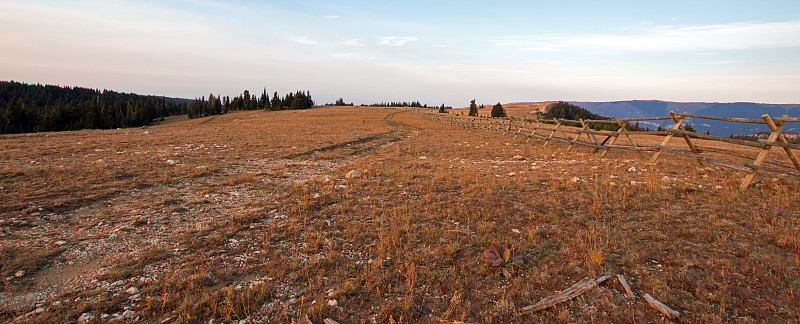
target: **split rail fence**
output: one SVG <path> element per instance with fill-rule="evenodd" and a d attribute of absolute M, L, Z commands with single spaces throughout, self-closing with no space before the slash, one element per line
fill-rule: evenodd
<path fill-rule="evenodd" d="M 740 186 L 741 190 L 747 188 L 753 180 L 757 172 L 762 171 L 785 174 L 800 177 L 800 161 L 794 150 L 800 150 L 800 145 L 790 143 L 781 132 L 788 123 L 800 123 L 800 117 L 771 117 L 766 114 L 762 116 L 762 120 L 754 119 L 717 117 L 670 112 L 670 116 L 661 117 L 600 120 L 582 120 L 527 118 L 484 118 L 460 116 L 452 116 L 424 111 L 417 108 L 417 114 L 431 121 L 468 128 L 500 131 L 520 136 L 543 140 L 545 146 L 552 142 L 562 142 L 571 146 L 578 145 L 594 148 L 596 152 L 602 152 L 600 157 L 605 157 L 610 149 L 616 149 L 652 153 L 651 161 L 656 162 L 664 151 L 696 159 L 703 166 L 708 163 L 743 172 L 745 175 Z M 760 124 L 766 125 L 772 131 L 767 139 L 758 139 L 756 142 L 684 131 L 684 123 L 687 118 L 714 120 L 729 122 Z M 631 122 L 671 120 L 675 125 L 662 131 L 631 131 L 626 128 Z M 644 144 L 636 141 L 633 135 L 646 135 L 665 136 L 660 144 Z M 733 150 L 712 146 L 699 146 L 696 139 L 733 144 L 737 149 Z M 788 157 L 788 161 L 768 157 L 773 146 L 782 149 Z M 611 124 L 617 131 L 600 131 L 589 128 L 595 124 Z M 687 147 L 668 146 L 677 136 L 677 141 L 683 140 Z M 628 144 L 616 143 L 621 136 L 627 138 Z M 739 160 L 721 159 L 718 155 L 737 158 Z M 754 148 L 758 154 L 753 155 Z"/>

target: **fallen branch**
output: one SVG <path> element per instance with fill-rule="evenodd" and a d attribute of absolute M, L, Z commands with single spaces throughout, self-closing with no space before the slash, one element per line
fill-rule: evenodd
<path fill-rule="evenodd" d="M 626 292 L 626 295 L 628 299 L 633 300 L 636 298 L 625 278 L 621 274 L 617 274 L 617 278 L 620 283 L 624 288 Z"/>
<path fill-rule="evenodd" d="M 680 313 L 672 309 L 654 298 L 648 294 L 644 295 L 645 300 L 649 303 L 651 307 L 655 308 L 667 317 L 671 319 L 675 319 L 680 317 Z"/>
<path fill-rule="evenodd" d="M 604 276 L 595 280 L 587 277 L 570 287 L 554 295 L 546 297 L 535 304 L 524 307 L 519 310 L 522 312 L 528 312 L 530 311 L 535 312 L 543 310 L 573 299 L 583 294 L 587 291 L 610 278 L 612 276 Z"/>

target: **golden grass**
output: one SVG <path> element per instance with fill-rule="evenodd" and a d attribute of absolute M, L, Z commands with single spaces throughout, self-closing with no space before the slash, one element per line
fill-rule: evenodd
<path fill-rule="evenodd" d="M 23 235 L 45 225 L 36 222 L 34 212 L 76 215 L 72 224 L 53 225 L 53 232 L 100 221 L 131 225 L 138 235 L 159 237 L 160 245 L 129 246 L 127 250 L 107 255 L 110 279 L 157 278 L 140 284 L 142 302 L 135 304 L 102 290 L 66 293 L 57 300 L 91 300 L 65 303 L 34 318 L 45 321 L 71 321 L 87 311 L 98 316 L 130 306 L 147 322 L 207 322 L 211 317 L 226 322 L 248 318 L 268 322 L 290 322 L 307 315 L 315 324 L 329 317 L 341 322 L 605 322 L 654 322 L 661 317 L 642 300 L 629 306 L 621 287 L 612 280 L 573 301 L 539 313 L 521 314 L 515 310 L 566 288 L 587 276 L 623 273 L 638 296 L 648 293 L 681 312 L 688 322 L 754 321 L 783 323 L 798 318 L 798 241 L 800 188 L 795 178 L 759 175 L 757 184 L 746 191 L 735 190 L 742 175 L 719 168 L 698 166 L 695 161 L 671 156 L 651 164 L 646 154 L 612 151 L 605 160 L 589 149 L 516 138 L 496 132 L 467 130 L 426 121 L 404 109 L 347 107 L 285 112 L 247 112 L 171 123 L 142 130 L 88 131 L 0 137 L 2 184 L 2 226 L 15 226 L 15 233 L 2 236 L 3 246 L 18 246 L 15 253 L 47 246 L 51 240 Z M 491 242 L 509 241 L 522 247 L 527 265 L 514 269 L 511 281 L 483 262 L 481 254 Z M 0 310 L 3 319 L 11 319 L 33 309 Z M 137 205 L 119 198 L 135 193 L 142 195 Z M 359 171 L 360 178 L 344 179 L 349 170 Z M 12 217 L 26 219 L 29 225 L 13 225 Z"/>

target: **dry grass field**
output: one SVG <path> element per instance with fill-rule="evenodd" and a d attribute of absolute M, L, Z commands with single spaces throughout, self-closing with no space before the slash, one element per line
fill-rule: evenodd
<path fill-rule="evenodd" d="M 203 323 L 260 322 L 283 323 L 332 319 L 342 323 L 384 323 L 455 322 L 480 323 L 583 322 L 643 323 L 661 321 L 663 317 L 641 297 L 647 293 L 681 313 L 680 322 L 794 322 L 800 317 L 800 185 L 797 178 L 762 173 L 750 189 L 737 190 L 743 174 L 715 167 L 700 166 L 693 160 L 666 154 L 655 164 L 643 153 L 611 151 L 605 159 L 589 149 L 538 141 L 496 132 L 465 129 L 432 122 L 402 108 L 325 107 L 302 111 L 244 112 L 191 120 L 179 120 L 143 129 L 5 135 L 0 137 L 0 322 L 88 322 Z M 586 277 L 623 274 L 637 298 L 630 302 L 618 280 L 609 280 L 573 300 L 536 313 L 520 312 L 521 308 L 567 288 Z M 510 269 L 511 279 L 482 259 L 492 241 L 520 246 L 526 264 Z M 359 177 L 346 176 L 354 169 Z"/>

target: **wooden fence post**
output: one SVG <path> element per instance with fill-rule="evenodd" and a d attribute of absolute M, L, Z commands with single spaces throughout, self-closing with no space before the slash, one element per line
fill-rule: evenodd
<path fill-rule="evenodd" d="M 775 123 L 768 114 L 764 114 L 762 117 L 772 131 L 768 139 L 769 142 L 775 141 L 779 138 L 785 139 L 781 133 L 785 125 L 783 122 Z M 772 147 L 768 144 L 759 154 L 754 161 L 753 165 L 758 166 L 762 164 L 764 160 L 767 156 L 771 148 Z M 740 189 L 746 189 L 752 181 L 755 176 L 757 172 L 757 169 L 753 168 L 751 173 L 747 174 L 740 185 Z"/>
<path fill-rule="evenodd" d="M 541 125 L 542 123 L 540 118 L 536 117 L 537 124 L 526 141 L 526 143 L 532 138 L 536 135 L 536 133 Z"/>
<path fill-rule="evenodd" d="M 669 112 L 675 124 L 672 128 L 674 130 L 681 130 L 682 124 L 685 119 L 685 115 L 676 115 L 673 110 Z M 675 134 L 670 132 L 664 140 L 652 158 L 650 162 L 655 162 L 663 151 L 663 147 L 665 147 Z M 693 154 L 698 154 L 700 153 L 694 145 L 689 138 L 689 135 L 682 135 Z M 699 165 L 704 165 L 702 159 L 698 158 Z"/>
<path fill-rule="evenodd" d="M 556 123 L 556 127 L 554 128 L 553 129 L 551 133 L 546 139 L 546 141 L 543 146 L 547 146 L 547 145 L 559 129 L 561 124 L 561 121 L 558 119 L 554 119 L 554 120 Z"/>
<path fill-rule="evenodd" d="M 666 137 L 658 148 L 656 152 L 651 159 L 651 162 L 656 162 L 660 155 L 663 151 L 663 147 L 666 147 L 670 140 L 674 137 L 674 133 L 669 133 Z M 686 117 L 681 116 L 678 120 L 677 118 L 676 120 L 674 111 L 669 111 L 675 123 L 672 129 L 676 130 L 680 129 L 681 125 Z"/>

